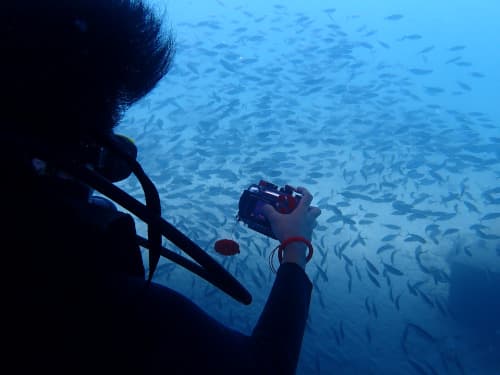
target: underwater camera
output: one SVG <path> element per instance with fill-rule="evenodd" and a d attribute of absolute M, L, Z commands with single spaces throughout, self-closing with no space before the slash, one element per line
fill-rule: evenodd
<path fill-rule="evenodd" d="M 262 208 L 266 204 L 271 204 L 279 213 L 287 214 L 293 211 L 301 199 L 302 195 L 296 191 L 293 187 L 286 185 L 280 188 L 273 184 L 262 180 L 257 184 L 253 184 L 243 191 L 239 201 L 239 211 L 237 215 L 237 220 L 242 221 L 250 228 L 267 236 L 276 239 L 275 235 L 272 231 L 270 224 L 263 214 Z"/>

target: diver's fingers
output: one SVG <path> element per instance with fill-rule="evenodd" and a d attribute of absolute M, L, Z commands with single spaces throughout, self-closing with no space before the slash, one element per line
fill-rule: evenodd
<path fill-rule="evenodd" d="M 296 191 L 303 195 L 302 196 L 296 209 L 296 211 L 298 211 L 301 213 L 305 213 L 308 211 L 313 198 L 309 191 L 306 188 L 302 187 L 298 187 L 297 186 Z"/>
<path fill-rule="evenodd" d="M 313 222 L 310 227 L 311 229 L 312 230 L 313 230 L 317 227 L 318 223 L 317 221 L 313 221 Z"/>
<path fill-rule="evenodd" d="M 321 209 L 318 207 L 314 206 L 310 206 L 308 210 L 308 216 L 310 220 L 315 220 L 321 213 Z"/>

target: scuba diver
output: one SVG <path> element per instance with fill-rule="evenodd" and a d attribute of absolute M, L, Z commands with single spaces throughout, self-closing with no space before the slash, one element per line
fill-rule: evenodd
<path fill-rule="evenodd" d="M 159 258 L 164 257 L 197 274 L 241 303 L 250 304 L 252 295 L 217 262 L 162 217 L 158 193 L 136 159 L 137 150 L 130 140 L 113 132 L 126 110 L 150 92 L 170 69 L 175 51 L 174 38 L 157 13 L 141 0 L 20 0 L 0 4 L 0 24 L 3 52 L 0 62 L 2 146 L 2 211 L 3 215 L 2 364 L 5 373 L 87 374 L 91 373 L 182 374 L 194 373 L 241 374 L 293 374 L 296 370 L 309 307 L 312 285 L 305 272 L 306 256 L 320 210 L 311 205 L 312 195 L 304 188 L 296 188 L 303 197 L 291 214 L 282 214 L 268 204 L 261 209 L 280 244 L 280 263 L 272 289 L 258 321 L 250 335 L 243 334 L 221 324 L 181 294 L 151 280 Z M 144 191 L 145 203 L 139 202 L 113 184 L 132 174 L 138 179 Z M 190 257 L 184 257 L 161 246 L 165 237 Z M 136 234 L 134 216 L 147 225 L 147 239 Z M 149 273 L 145 271 L 140 247 L 149 251 Z M 105 198 L 92 196 L 94 191 L 100 192 Z M 118 206 L 126 208 L 127 212 L 118 211 Z"/>

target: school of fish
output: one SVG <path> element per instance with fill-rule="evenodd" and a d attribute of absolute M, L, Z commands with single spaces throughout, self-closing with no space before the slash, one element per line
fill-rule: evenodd
<path fill-rule="evenodd" d="M 220 16 L 207 15 L 206 19 L 177 25 L 177 54 L 173 68 L 155 91 L 126 116 L 118 130 L 131 136 L 139 147 L 139 159 L 159 189 L 164 216 L 217 259 L 253 292 L 254 301 L 251 307 L 238 306 L 218 290 L 166 261 L 161 262 L 155 279 L 184 293 L 213 315 L 233 328 L 249 333 L 257 319 L 274 280 L 267 261 L 275 242 L 235 222 L 239 196 L 247 186 L 262 179 L 279 184 L 306 186 L 314 195 L 313 203 L 323 210 L 312 238 L 316 254 L 306 268 L 314 287 L 310 312 L 298 373 L 309 374 L 350 373 L 469 374 L 477 357 L 467 342 L 455 340 L 454 312 L 447 303 L 451 260 L 477 265 L 486 272 L 500 273 L 500 125 L 485 113 L 446 106 L 445 96 L 473 95 L 474 83 L 487 78 L 467 57 L 467 45 L 440 45 L 431 41 L 433 37 L 405 31 L 391 41 L 378 38 L 378 30 L 352 17 L 353 30 L 344 30 L 333 7 L 314 14 L 290 12 L 285 3 L 273 5 L 271 13 L 258 14 L 219 1 Z M 213 250 L 216 240 L 231 237 L 240 243 L 240 254 L 225 259 Z M 404 67 L 382 57 L 403 47 L 412 50 L 414 65 Z M 453 88 L 431 82 L 440 69 L 455 69 L 457 78 Z M 390 14 L 380 21 L 388 28 L 406 21 L 403 14 Z M 120 183 L 127 191 L 142 200 L 138 181 L 130 180 Z"/>

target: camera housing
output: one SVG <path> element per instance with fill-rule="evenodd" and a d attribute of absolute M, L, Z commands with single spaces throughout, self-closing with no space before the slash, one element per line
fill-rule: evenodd
<path fill-rule="evenodd" d="M 298 204 L 302 196 L 293 187 L 286 185 L 280 188 L 278 186 L 266 181 L 262 180 L 257 184 L 251 184 L 242 194 L 239 201 L 239 211 L 237 215 L 237 220 L 242 221 L 250 228 L 267 236 L 276 239 L 270 224 L 263 214 L 262 209 L 266 204 L 270 204 L 279 212 L 283 214 L 287 214 L 293 211 Z"/>

